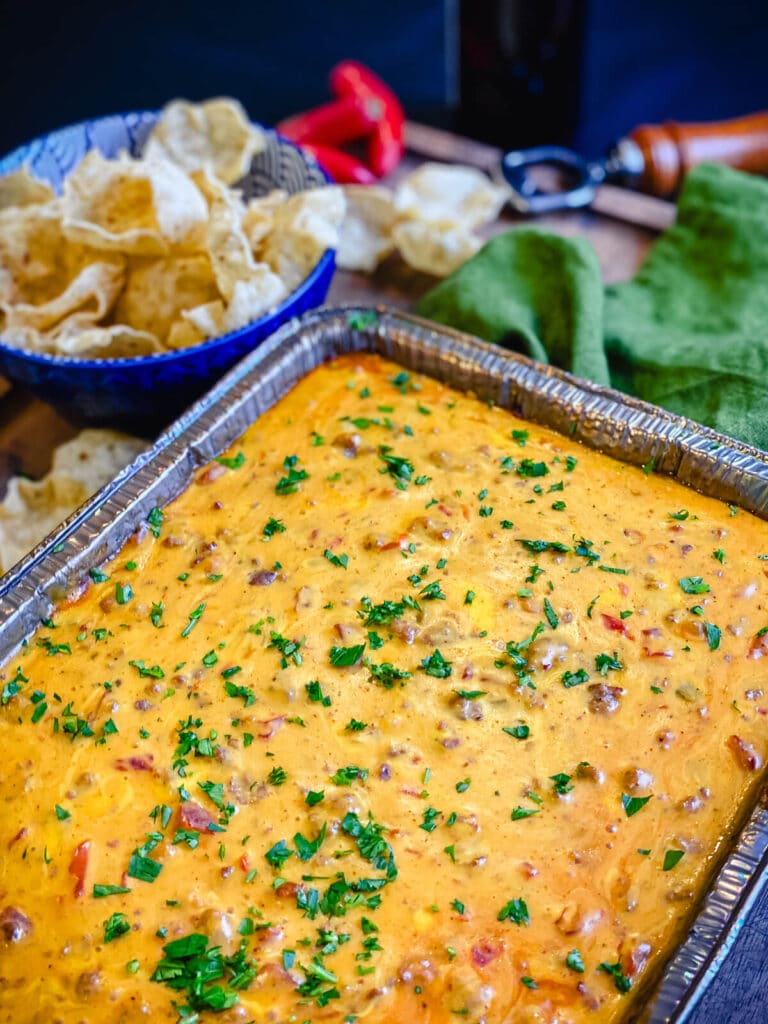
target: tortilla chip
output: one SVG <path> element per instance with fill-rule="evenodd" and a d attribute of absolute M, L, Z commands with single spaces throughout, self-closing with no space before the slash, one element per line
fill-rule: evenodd
<path fill-rule="evenodd" d="M 0 328 L 0 334 L 3 343 L 20 349 L 32 352 L 44 352 L 49 351 L 46 345 L 45 336 L 39 331 L 32 327 L 22 326 L 9 327 L 2 324 Z"/>
<path fill-rule="evenodd" d="M 478 251 L 482 244 L 481 240 L 462 228 L 457 228 L 452 225 L 429 224 L 417 221 L 405 221 L 396 225 L 393 231 L 393 240 L 406 262 L 417 270 L 439 277 L 447 276 Z"/>
<path fill-rule="evenodd" d="M 340 230 L 338 248 L 336 254 L 336 265 L 343 269 L 373 272 L 379 264 L 393 249 L 391 234 L 394 218 L 393 194 L 390 190 L 379 186 L 348 185 L 343 188 L 346 205 L 346 211 Z"/>
<path fill-rule="evenodd" d="M 394 205 L 399 218 L 435 223 L 447 224 L 469 230 L 496 219 L 508 197 L 508 191 L 492 182 L 477 168 L 426 162 L 401 181 L 395 190 Z"/>
<path fill-rule="evenodd" d="M 61 203 L 54 201 L 47 204 L 8 208 L 0 212 L 0 265 L 4 271 L 0 285 L 0 300 L 5 302 L 39 304 L 55 298 L 65 289 L 71 277 L 71 264 L 81 262 L 76 257 L 82 253 L 82 247 L 71 247 L 61 231 Z"/>
<path fill-rule="evenodd" d="M 255 197 L 248 201 L 241 225 L 244 233 L 254 254 L 258 253 L 263 242 L 273 228 L 276 209 L 288 199 L 288 193 L 284 190 L 276 189 L 266 195 Z"/>
<path fill-rule="evenodd" d="M 9 482 L 5 498 L 0 504 L 0 571 L 6 571 L 38 543 L 73 511 L 147 447 L 145 442 L 113 431 L 92 429 L 83 431 L 78 437 L 60 446 L 54 454 L 52 469 L 40 482 L 14 477 Z"/>
<path fill-rule="evenodd" d="M 256 263 L 248 241 L 242 229 L 242 223 L 245 212 L 245 207 L 237 195 L 222 186 L 211 207 L 207 231 L 207 245 L 215 279 L 222 296 L 228 301 L 232 298 L 236 281 L 247 280 L 255 271 Z"/>
<path fill-rule="evenodd" d="M 16 171 L 4 176 L 0 177 L 0 210 L 10 207 L 22 207 L 47 203 L 55 197 L 54 191 L 48 183 L 34 177 L 26 165 Z"/>
<path fill-rule="evenodd" d="M 203 304 L 219 297 L 210 262 L 205 254 L 189 256 L 152 258 L 135 257 L 130 263 L 126 285 L 115 307 L 113 318 L 117 322 L 165 338 L 174 322 L 179 318 L 182 310 Z"/>
<path fill-rule="evenodd" d="M 328 186 L 298 193 L 292 196 L 276 210 L 273 228 L 266 240 L 262 250 L 262 257 L 284 282 L 289 290 L 295 289 L 304 279 L 320 259 L 326 249 L 338 247 L 339 231 L 344 216 L 345 202 L 342 189 L 336 186 Z"/>
<path fill-rule="evenodd" d="M 226 328 L 230 331 L 239 329 L 277 306 L 288 293 L 285 283 L 265 264 L 258 264 L 255 271 L 247 281 L 236 281 L 233 294 L 226 311 Z"/>
<path fill-rule="evenodd" d="M 175 350 L 192 347 L 206 340 L 206 335 L 196 327 L 193 323 L 180 317 L 172 323 L 165 339 L 165 343 L 168 349 Z"/>
<path fill-rule="evenodd" d="M 218 336 L 227 332 L 224 303 L 220 300 L 215 301 L 181 312 L 182 319 L 196 328 L 205 339 Z"/>
<path fill-rule="evenodd" d="M 96 322 L 108 313 L 115 301 L 125 280 L 124 263 L 118 257 L 118 261 L 106 263 L 100 262 L 86 265 L 61 294 L 45 303 L 34 305 L 26 303 L 13 304 L 0 301 L 0 307 L 6 314 L 4 329 L 16 327 L 30 327 L 43 332 L 73 313 L 80 314 L 81 322 Z"/>
<path fill-rule="evenodd" d="M 64 183 L 63 206 L 63 229 L 68 238 L 101 249 L 140 255 L 165 255 L 171 246 L 196 246 L 208 213 L 205 199 L 191 180 L 176 165 L 164 160 L 132 160 L 124 156 L 116 160 L 106 160 L 97 150 L 89 152 Z"/>
<path fill-rule="evenodd" d="M 128 358 L 147 355 L 165 350 L 157 335 L 150 332 L 137 330 L 124 324 L 115 324 L 108 326 L 96 326 L 83 322 L 74 314 L 55 331 L 43 336 L 42 341 L 51 353 L 76 358 Z"/>
<path fill-rule="evenodd" d="M 144 152 L 146 156 L 161 154 L 189 173 L 199 170 L 207 171 L 226 184 L 231 184 L 245 175 L 250 167 L 253 156 L 266 148 L 267 142 L 264 132 L 252 125 L 241 105 L 233 99 L 219 98 L 196 104 L 181 100 L 172 101 L 163 110 L 147 141 Z"/>

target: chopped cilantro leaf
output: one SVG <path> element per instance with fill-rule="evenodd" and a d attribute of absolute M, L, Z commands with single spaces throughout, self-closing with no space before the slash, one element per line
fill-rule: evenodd
<path fill-rule="evenodd" d="M 497 915 L 497 921 L 503 921 L 508 920 L 520 926 L 530 924 L 530 918 L 528 908 L 524 899 L 520 898 L 515 898 L 506 903 L 502 908 Z"/>
<path fill-rule="evenodd" d="M 439 649 L 435 649 L 432 654 L 423 659 L 420 663 L 420 667 L 424 669 L 427 674 L 436 678 L 448 678 L 452 673 L 452 663 L 444 658 Z"/>
<path fill-rule="evenodd" d="M 621 802 L 627 817 L 631 817 L 644 807 L 650 800 L 652 796 L 642 797 L 632 797 L 622 792 Z"/>
<path fill-rule="evenodd" d="M 329 656 L 330 664 L 336 667 L 349 667 L 354 665 L 362 657 L 365 647 L 365 643 L 348 647 L 336 646 L 332 646 L 329 651 Z"/>
<path fill-rule="evenodd" d="M 710 592 L 710 586 L 703 581 L 702 577 L 694 576 L 690 577 L 684 577 L 679 579 L 679 584 L 682 590 L 687 594 L 700 594 Z"/>
<path fill-rule="evenodd" d="M 130 931 L 131 926 L 127 918 L 124 913 L 119 912 L 111 915 L 109 919 L 103 922 L 104 930 L 104 940 L 105 944 L 111 942 Z"/>

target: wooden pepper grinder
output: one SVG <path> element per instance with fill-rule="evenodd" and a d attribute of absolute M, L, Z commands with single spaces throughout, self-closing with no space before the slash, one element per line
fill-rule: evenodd
<path fill-rule="evenodd" d="M 626 175 L 642 190 L 665 198 L 674 194 L 679 188 L 684 177 L 693 166 L 708 161 L 720 163 L 745 171 L 756 173 L 768 173 L 768 111 L 719 122 L 692 124 L 666 122 L 661 125 L 640 125 L 617 143 L 612 152 L 617 171 Z"/>

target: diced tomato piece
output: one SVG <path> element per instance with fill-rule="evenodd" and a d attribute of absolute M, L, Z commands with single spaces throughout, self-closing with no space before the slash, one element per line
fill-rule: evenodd
<path fill-rule="evenodd" d="M 83 896 L 85 889 L 85 883 L 91 844 L 90 839 L 82 842 L 76 847 L 68 869 L 71 874 L 78 880 L 73 894 L 78 898 Z"/>

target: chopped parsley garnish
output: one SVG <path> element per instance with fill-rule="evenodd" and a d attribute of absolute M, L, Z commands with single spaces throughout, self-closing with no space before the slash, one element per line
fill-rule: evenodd
<path fill-rule="evenodd" d="M 561 680 L 565 688 L 571 688 L 584 683 L 588 681 L 589 677 L 588 673 L 583 668 L 573 672 L 567 671 L 563 673 Z"/>
<path fill-rule="evenodd" d="M 348 667 L 352 666 L 362 657 L 365 647 L 365 643 L 348 647 L 334 646 L 330 647 L 329 656 L 330 664 L 336 667 Z"/>
<path fill-rule="evenodd" d="M 151 608 L 150 619 L 154 627 L 158 628 L 162 628 L 162 619 L 165 609 L 164 603 L 162 602 L 153 602 Z"/>
<path fill-rule="evenodd" d="M 319 680 L 313 680 L 305 685 L 305 689 L 310 700 L 315 703 L 319 703 L 326 707 L 330 707 L 332 702 L 330 697 L 324 694 Z"/>
<path fill-rule="evenodd" d="M 704 627 L 708 643 L 709 649 L 713 651 L 719 648 L 721 637 L 721 631 L 719 627 L 708 622 L 704 622 Z"/>
<path fill-rule="evenodd" d="M 398 457 L 390 454 L 392 450 L 390 446 L 380 445 L 378 451 L 379 458 L 384 462 L 384 466 L 380 472 L 387 473 L 393 478 L 396 487 L 400 490 L 406 490 L 408 484 L 411 480 L 414 472 L 413 464 L 406 458 Z"/>
<path fill-rule="evenodd" d="M 325 548 L 324 556 L 331 564 L 342 568 L 346 570 L 349 562 L 349 558 L 347 554 L 342 554 L 339 556 L 335 555 L 331 550 Z"/>
<path fill-rule="evenodd" d="M 280 668 L 287 668 L 291 660 L 299 667 L 302 663 L 302 656 L 299 651 L 303 641 L 289 640 L 276 631 L 271 631 L 270 636 L 270 642 L 267 647 L 276 649 L 281 653 Z"/>
<path fill-rule="evenodd" d="M 559 622 L 558 617 L 553 608 L 549 600 L 545 596 L 543 603 L 545 616 L 551 628 L 556 629 Z"/>
<path fill-rule="evenodd" d="M 535 462 L 530 459 L 523 459 L 516 468 L 516 473 L 521 476 L 528 477 L 542 477 L 549 474 L 549 469 L 543 461 Z"/>
<path fill-rule="evenodd" d="M 540 813 L 540 808 L 532 809 L 527 809 L 517 806 L 511 811 L 511 820 L 515 821 L 524 819 Z"/>
<path fill-rule="evenodd" d="M 163 983 L 175 991 L 184 993 L 187 1005 L 182 1007 L 176 1007 L 180 1021 L 190 1024 L 197 1019 L 198 1012 L 208 1010 L 219 1012 L 235 1006 L 239 998 L 236 991 L 245 989 L 256 975 L 256 964 L 246 955 L 245 940 L 241 941 L 240 948 L 231 956 L 224 955 L 218 946 L 208 947 L 208 939 L 205 935 L 193 933 L 165 945 L 163 949 L 164 955 L 151 976 L 152 981 Z M 226 977 L 226 985 L 218 983 Z"/>
<path fill-rule="evenodd" d="M 295 493 L 298 489 L 298 484 L 303 480 L 308 479 L 309 475 L 306 470 L 302 469 L 297 470 L 295 467 L 299 457 L 295 455 L 291 455 L 284 459 L 283 466 L 287 471 L 287 475 L 282 477 L 275 486 L 275 493 L 279 495 L 287 495 Z"/>
<path fill-rule="evenodd" d="M 375 821 L 369 811 L 367 824 L 363 824 L 356 813 L 348 811 L 341 823 L 342 830 L 348 835 L 355 840 L 360 856 L 371 864 L 376 870 L 385 871 L 387 880 L 392 880 L 398 876 L 392 847 L 383 836 L 386 828 Z"/>
<path fill-rule="evenodd" d="M 196 626 L 202 615 L 206 607 L 206 602 L 202 602 L 188 615 L 188 622 L 182 631 L 181 636 L 185 638 L 189 636 L 194 627 Z"/>
<path fill-rule="evenodd" d="M 613 651 L 613 657 L 605 653 L 599 653 L 595 658 L 595 666 L 601 676 L 605 677 L 609 671 L 618 671 L 624 668 L 623 664 L 619 661 L 617 652 Z"/>
<path fill-rule="evenodd" d="M 350 311 L 347 315 L 347 324 L 351 330 L 359 331 L 377 324 L 378 320 L 378 313 L 374 310 L 363 310 L 359 311 Z"/>
<path fill-rule="evenodd" d="M 423 812 L 423 819 L 419 827 L 421 829 L 427 832 L 433 832 L 437 826 L 437 820 L 442 812 L 433 807 L 427 807 Z"/>
<path fill-rule="evenodd" d="M 573 971 L 577 973 L 585 973 L 585 968 L 581 954 L 578 949 L 573 949 L 568 954 L 565 959 L 566 966 Z"/>
<path fill-rule="evenodd" d="M 700 594 L 710 592 L 710 586 L 703 581 L 702 577 L 694 576 L 690 577 L 684 577 L 679 579 L 679 584 L 682 590 L 687 594 Z"/>
<path fill-rule="evenodd" d="M 390 663 L 386 662 L 378 665 L 372 663 L 368 665 L 371 675 L 371 679 L 375 681 L 385 688 L 390 690 L 395 684 L 395 682 L 411 678 L 411 672 L 397 668 Z"/>
<path fill-rule="evenodd" d="M 163 865 L 142 853 L 136 850 L 130 857 L 127 873 L 129 876 L 139 880 L 151 883 L 155 881 L 163 869 Z M 145 850 L 147 844 L 139 850 Z"/>
<path fill-rule="evenodd" d="M 114 895 L 127 894 L 133 892 L 130 888 L 122 886 L 116 885 L 94 884 L 92 895 L 95 898 L 103 898 Z"/>
<path fill-rule="evenodd" d="M 571 550 L 568 546 L 559 542 L 536 539 L 522 539 L 516 538 L 516 542 L 522 544 L 526 549 L 535 553 L 539 553 L 547 551 L 553 551 L 561 553 L 566 553 Z"/>
<path fill-rule="evenodd" d="M 399 602 L 385 601 L 377 605 L 373 605 L 370 599 L 366 597 L 361 598 L 362 611 L 358 611 L 358 616 L 364 620 L 364 625 L 385 625 L 402 616 L 408 608 L 420 613 L 421 609 L 417 600 L 410 596 L 403 596 Z"/>
<path fill-rule="evenodd" d="M 420 662 L 420 666 L 427 674 L 436 678 L 448 678 L 452 673 L 452 663 L 444 658 L 439 649 L 435 649 L 432 654 L 427 657 Z"/>
<path fill-rule="evenodd" d="M 267 781 L 269 784 L 277 787 L 282 785 L 287 781 L 288 775 L 285 769 L 278 766 L 274 766 L 267 777 Z"/>
<path fill-rule="evenodd" d="M 117 603 L 121 605 L 128 603 L 134 597 L 133 589 L 129 583 L 122 583 L 118 582 L 116 585 L 115 596 Z"/>
<path fill-rule="evenodd" d="M 368 776 L 368 770 L 354 765 L 350 765 L 339 769 L 330 779 L 337 785 L 344 786 L 351 785 L 357 778 L 364 782 Z"/>
<path fill-rule="evenodd" d="M 601 962 L 598 967 L 599 971 L 609 974 L 613 979 L 616 989 L 621 993 L 625 993 L 629 991 L 631 987 L 631 979 L 623 972 L 621 962 L 619 961 L 613 965 L 606 962 Z"/>
<path fill-rule="evenodd" d="M 235 457 L 220 456 L 216 458 L 216 461 L 227 468 L 234 470 L 242 467 L 245 464 L 246 460 L 243 450 L 240 450 Z"/>
<path fill-rule="evenodd" d="M 94 583 L 99 583 L 108 581 L 110 577 L 98 568 L 90 568 L 89 571 L 89 575 Z"/>
<path fill-rule="evenodd" d="M 109 919 L 103 922 L 104 930 L 104 940 L 105 944 L 113 941 L 130 931 L 131 927 L 129 921 L 123 912 L 118 912 L 111 915 Z"/>
<path fill-rule="evenodd" d="M 503 727 L 501 731 L 519 740 L 527 739 L 530 733 L 530 729 L 528 725 L 521 724 L 510 727 Z"/>
<path fill-rule="evenodd" d="M 157 679 L 161 679 L 165 677 L 165 674 L 162 668 L 158 665 L 147 667 L 143 660 L 132 660 L 128 662 L 132 667 L 136 668 L 141 677 L 149 677 Z"/>
<path fill-rule="evenodd" d="M 280 840 L 271 847 L 265 854 L 265 858 L 273 868 L 281 869 L 284 863 L 293 855 L 293 851 L 288 848 L 285 840 Z"/>
<path fill-rule="evenodd" d="M 419 595 L 423 600 L 445 600 L 447 595 L 441 590 L 440 581 L 435 581 L 428 584 L 420 590 Z"/>
<path fill-rule="evenodd" d="M 683 850 L 670 849 L 665 852 L 663 863 L 663 871 L 667 872 L 673 869 L 679 862 L 683 858 L 684 854 Z"/>
<path fill-rule="evenodd" d="M 497 915 L 497 921 L 503 921 L 508 920 L 520 926 L 530 924 L 530 918 L 528 908 L 524 899 L 520 898 L 515 898 L 506 903 L 502 908 Z"/>
<path fill-rule="evenodd" d="M 319 832 L 314 840 L 308 840 L 300 833 L 294 834 L 294 843 L 296 847 L 296 852 L 300 861 L 305 862 L 309 860 L 318 852 L 326 837 L 327 826 L 324 821 Z"/>
<path fill-rule="evenodd" d="M 631 817 L 644 807 L 650 800 L 652 796 L 642 797 L 635 797 L 622 793 L 621 802 L 627 817 Z"/>
<path fill-rule="evenodd" d="M 566 773 L 558 773 L 549 777 L 553 783 L 553 791 L 559 795 L 565 795 L 572 791 L 574 787 L 571 776 Z"/>
<path fill-rule="evenodd" d="M 151 533 L 155 538 L 159 538 L 161 532 L 161 528 L 164 520 L 164 513 L 162 509 L 156 506 L 152 508 L 147 516 L 147 522 L 149 525 Z"/>
<path fill-rule="evenodd" d="M 48 638 L 44 638 L 37 641 L 36 646 L 46 650 L 49 656 L 53 656 L 61 654 L 71 655 L 71 648 L 69 643 L 55 644 Z"/>
<path fill-rule="evenodd" d="M 271 516 L 263 528 L 262 533 L 265 538 L 270 539 L 274 534 L 285 532 L 286 528 L 282 521 Z"/>

